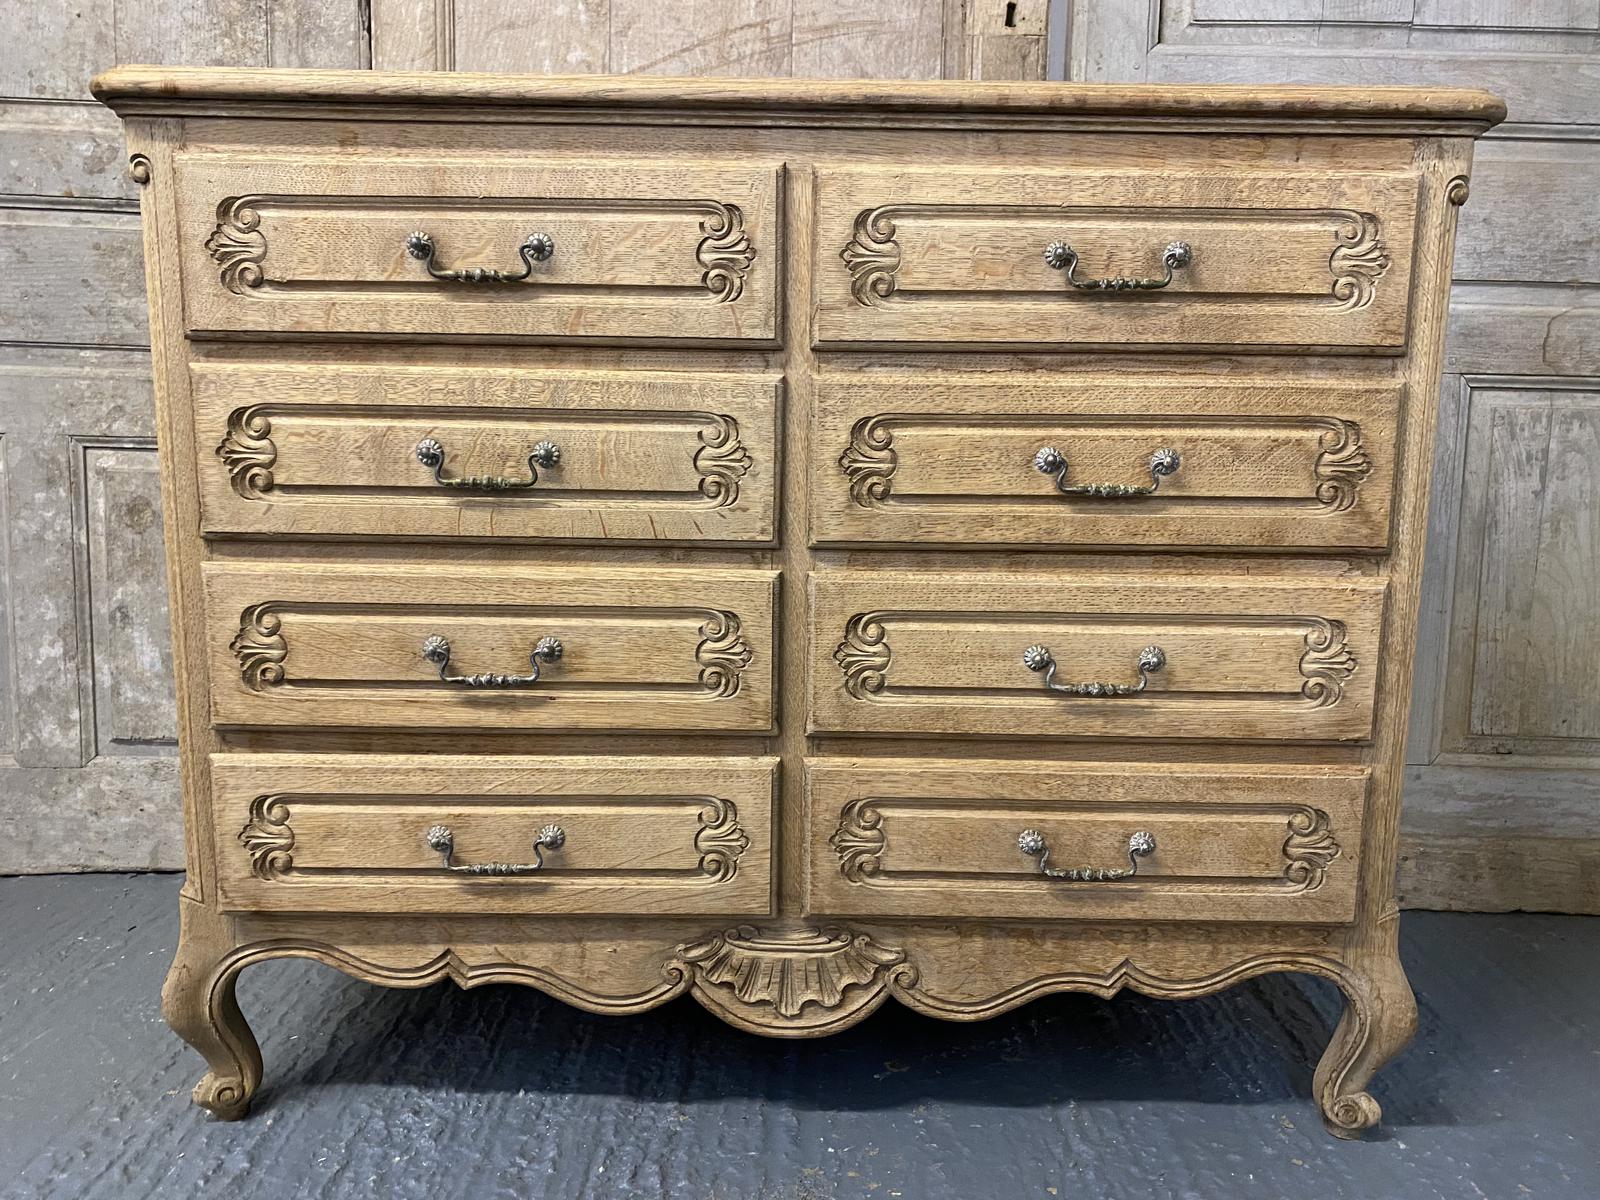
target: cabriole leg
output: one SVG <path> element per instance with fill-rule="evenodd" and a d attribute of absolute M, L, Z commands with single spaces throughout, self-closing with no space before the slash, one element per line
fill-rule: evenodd
<path fill-rule="evenodd" d="M 162 1013 L 171 1028 L 206 1059 L 210 1069 L 193 1091 L 193 1100 L 221 1120 L 237 1120 L 246 1115 L 262 1075 L 262 1061 L 257 1043 L 237 1004 L 235 994 L 237 971 L 226 966 L 227 957 L 234 948 L 226 918 L 185 897 L 181 902 L 181 929 L 179 946 L 162 991 Z"/>

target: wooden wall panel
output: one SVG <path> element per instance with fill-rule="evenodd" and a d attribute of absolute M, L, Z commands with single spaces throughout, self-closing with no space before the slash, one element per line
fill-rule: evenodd
<path fill-rule="evenodd" d="M 1469 202 L 1461 215 L 1433 492 L 1409 759 L 1402 893 L 1408 903 L 1438 907 L 1600 909 L 1600 673 L 1593 668 L 1600 637 L 1600 499 L 1589 479 L 1600 450 L 1600 235 L 1593 198 L 1600 187 L 1600 0 L 1075 0 L 1064 32 L 1069 77 L 1102 81 L 1466 85 L 1491 88 L 1507 97 L 1511 119 L 1478 144 Z"/>

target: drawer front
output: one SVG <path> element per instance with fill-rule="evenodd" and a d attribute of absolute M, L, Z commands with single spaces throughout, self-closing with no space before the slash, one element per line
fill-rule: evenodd
<path fill-rule="evenodd" d="M 667 166 L 617 161 L 559 162 L 448 154 L 390 157 L 256 156 L 190 153 L 177 156 L 186 327 L 195 334 L 448 335 L 551 339 L 645 339 L 774 340 L 778 267 L 778 165 L 707 163 Z M 439 278 L 430 272 L 467 274 L 467 279 Z"/>
<path fill-rule="evenodd" d="M 487 566 L 445 562 L 429 565 L 339 565 L 286 561 L 272 564 L 204 564 L 213 720 L 222 725 L 461 728 L 767 731 L 773 718 L 773 620 L 776 571 Z"/>
<path fill-rule="evenodd" d="M 221 898 L 225 908 L 249 910 L 599 914 L 716 913 L 764 915 L 770 911 L 774 759 L 586 758 L 221 754 L 210 758 Z"/>
<path fill-rule="evenodd" d="M 821 732 L 1240 740 L 1347 741 L 1370 738 L 1384 594 L 1380 580 L 1042 575 L 882 571 L 816 573 L 811 578 L 813 641 L 811 728 Z"/>
<path fill-rule="evenodd" d="M 1256 381 L 1129 380 L 1126 376 L 1047 382 L 1026 376 L 1002 382 L 970 378 L 823 379 L 816 392 L 812 465 L 812 534 L 815 544 L 872 542 L 1057 545 L 1382 549 L 1388 541 L 1402 389 Z"/>
<path fill-rule="evenodd" d="M 816 338 L 819 344 L 888 343 L 1311 347 L 1370 353 L 1397 353 L 1405 344 L 1418 177 L 1399 173 L 1215 173 L 1112 169 L 1096 171 L 844 166 L 819 168 L 817 180 Z M 1166 247 L 1180 241 L 1189 249 L 1161 288 L 1126 287 L 1131 278 L 1153 284 L 1166 276 Z M 1071 249 L 1060 270 L 1045 260 L 1051 245 Z"/>
<path fill-rule="evenodd" d="M 499 367 L 195 364 L 191 368 L 202 497 L 202 528 L 212 533 L 654 541 L 772 541 L 779 380 L 750 376 L 604 372 L 549 375 Z"/>
<path fill-rule="evenodd" d="M 811 762 L 807 769 L 810 912 L 862 916 L 1121 919 L 1144 920 L 1347 922 L 1354 916 L 1367 772 L 1359 769 L 1155 765 L 876 760 Z M 1140 855 L 1129 852 L 1135 834 L 1148 834 L 1153 846 Z"/>

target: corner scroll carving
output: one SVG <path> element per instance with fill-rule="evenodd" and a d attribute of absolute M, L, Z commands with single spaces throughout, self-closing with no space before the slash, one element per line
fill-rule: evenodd
<path fill-rule="evenodd" d="M 1288 835 L 1283 845 L 1283 853 L 1287 863 L 1283 877 L 1304 892 L 1314 891 L 1322 885 L 1329 864 L 1342 852 L 1330 829 L 1330 817 L 1326 811 L 1302 806 L 1288 817 Z"/>
<path fill-rule="evenodd" d="M 733 802 L 713 796 L 699 812 L 699 828 L 694 839 L 694 848 L 701 853 L 699 868 L 713 882 L 726 882 L 735 876 L 740 858 L 749 845 L 749 837 L 738 823 L 737 807 Z"/>
<path fill-rule="evenodd" d="M 755 251 L 745 230 L 742 210 L 735 205 L 710 202 L 710 213 L 700 223 L 701 240 L 696 251 L 696 259 L 703 269 L 701 283 L 718 303 L 729 303 L 737 300 L 742 293 L 748 271 L 755 257 Z"/>
<path fill-rule="evenodd" d="M 754 460 L 740 441 L 738 422 L 733 417 L 724 415 L 713 415 L 698 435 L 701 446 L 694 454 L 693 465 L 701 477 L 699 490 L 717 509 L 735 504 L 739 494 L 739 482 L 750 470 Z"/>
<path fill-rule="evenodd" d="M 1313 467 L 1317 500 L 1335 512 L 1347 511 L 1356 503 L 1359 487 L 1371 474 L 1372 462 L 1363 444 L 1361 430 L 1358 424 L 1342 419 L 1331 419 L 1319 439 L 1319 451 Z"/>
<path fill-rule="evenodd" d="M 1364 308 L 1372 302 L 1378 280 L 1386 273 L 1390 265 L 1390 258 L 1380 237 L 1378 217 L 1370 213 L 1344 212 L 1336 234 L 1336 245 L 1330 256 L 1329 266 L 1334 278 L 1331 293 L 1337 303 L 1336 311 L 1347 312 Z"/>
<path fill-rule="evenodd" d="M 238 839 L 250 856 L 250 871 L 256 878 L 269 881 L 281 878 L 292 866 L 292 852 L 296 837 L 288 823 L 289 810 L 283 797 L 276 795 L 259 795 L 250 803 L 248 821 L 238 833 Z"/>
<path fill-rule="evenodd" d="M 847 1021 L 882 999 L 891 984 L 908 985 L 917 977 L 903 950 L 881 944 L 868 935 L 837 928 L 801 928 L 765 932 L 748 925 L 722 931 L 703 940 L 678 946 L 677 961 L 693 974 L 697 997 L 720 1014 L 738 1024 L 771 1032 L 770 1019 L 738 1012 L 739 1008 L 766 1008 L 791 1026 L 809 1030 Z"/>
<path fill-rule="evenodd" d="M 886 833 L 882 828 L 883 816 L 867 797 L 850 801 L 843 809 L 839 826 L 828 840 L 839 856 L 841 873 L 849 882 L 859 883 L 877 872 L 880 866 L 880 855 L 886 843 Z"/>
<path fill-rule="evenodd" d="M 753 652 L 742 636 L 740 619 L 733 613 L 725 610 L 711 610 L 709 618 L 699 629 L 702 639 L 696 647 L 695 658 L 702 668 L 699 675 L 700 684 L 715 698 L 724 698 L 736 695 L 739 689 L 742 671 L 752 662 Z"/>
<path fill-rule="evenodd" d="M 847 479 L 851 498 L 860 507 L 870 507 L 887 499 L 892 488 L 892 478 L 897 466 L 897 455 L 893 448 L 893 431 L 888 427 L 886 415 L 861 418 L 853 427 L 849 444 L 837 461 Z"/>
<path fill-rule="evenodd" d="M 282 684 L 285 674 L 283 663 L 287 656 L 287 643 L 281 632 L 281 619 L 269 602 L 248 608 L 241 613 L 240 631 L 228 645 L 239 661 L 244 684 L 255 692 Z"/>
<path fill-rule="evenodd" d="M 214 451 L 226 466 L 234 491 L 243 498 L 256 499 L 274 486 L 273 466 L 276 458 L 276 447 L 270 436 L 272 429 L 271 421 L 259 405 L 233 410 L 228 419 L 225 435 Z"/>
<path fill-rule="evenodd" d="M 897 288 L 897 276 L 901 263 L 901 250 L 896 238 L 896 228 L 891 216 L 893 209 L 887 206 L 862 211 L 854 221 L 853 238 L 839 253 L 851 275 L 851 292 L 857 302 L 864 306 L 875 306 L 879 300 L 891 296 Z"/>
<path fill-rule="evenodd" d="M 855 699 L 863 699 L 881 692 L 886 685 L 886 677 L 891 661 L 891 650 L 886 639 L 886 630 L 882 622 L 885 613 L 870 612 L 854 615 L 847 623 L 844 639 L 832 655 L 844 673 L 844 690 Z"/>
<path fill-rule="evenodd" d="M 253 206 L 258 196 L 224 198 L 217 208 L 217 225 L 204 244 L 205 248 L 221 268 L 221 283 L 233 294 L 244 295 L 248 289 L 260 286 L 264 280 L 264 273 L 260 265 L 267 253 L 266 236 L 260 231 L 261 215 Z"/>
<path fill-rule="evenodd" d="M 1300 658 L 1299 669 L 1305 680 L 1300 692 L 1317 708 L 1332 706 L 1341 698 L 1344 684 L 1357 669 L 1357 660 L 1347 646 L 1347 626 L 1342 622 L 1316 618 L 1305 638 L 1306 649 Z"/>

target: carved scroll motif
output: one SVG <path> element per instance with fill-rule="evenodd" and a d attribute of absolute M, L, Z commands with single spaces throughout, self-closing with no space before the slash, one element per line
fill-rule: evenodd
<path fill-rule="evenodd" d="M 1346 644 L 1347 628 L 1343 622 L 1317 618 L 1305 638 L 1306 648 L 1299 661 L 1299 671 L 1306 680 L 1300 692 L 1318 708 L 1331 706 L 1341 699 L 1344 684 L 1354 672 L 1358 663 Z"/>
<path fill-rule="evenodd" d="M 288 824 L 289 812 L 284 797 L 275 795 L 259 795 L 250 803 L 249 820 L 236 836 L 249 855 L 251 874 L 262 880 L 277 880 L 292 867 L 292 852 L 295 842 L 294 833 Z"/>
<path fill-rule="evenodd" d="M 1360 486 L 1372 473 L 1372 462 L 1363 445 L 1359 424 L 1341 419 L 1330 419 L 1328 427 L 1319 437 L 1319 452 L 1312 469 L 1316 482 L 1316 499 L 1337 513 L 1354 507 Z"/>
<path fill-rule="evenodd" d="M 1330 257 L 1329 265 L 1334 278 L 1331 294 L 1338 303 L 1335 310 L 1343 312 L 1364 308 L 1372 302 L 1377 282 L 1388 270 L 1391 262 L 1386 249 L 1379 236 L 1379 220 L 1373 213 L 1341 213 L 1343 219 L 1336 233 L 1336 245 Z"/>
<path fill-rule="evenodd" d="M 699 681 L 706 691 L 719 698 L 731 697 L 738 693 L 742 671 L 752 662 L 753 653 L 747 642 L 742 638 L 739 618 L 734 613 L 723 610 L 712 610 L 708 619 L 699 629 L 702 639 L 695 649 L 695 659 L 701 666 Z"/>
<path fill-rule="evenodd" d="M 1301 807 L 1290 816 L 1287 823 L 1289 832 L 1282 848 L 1287 864 L 1283 877 L 1304 892 L 1314 891 L 1322 885 L 1328 866 L 1342 851 L 1331 833 L 1329 814 L 1321 809 Z"/>
<path fill-rule="evenodd" d="M 233 488 L 241 497 L 255 499 L 273 488 L 274 478 L 272 470 L 276 457 L 276 447 L 270 436 L 272 429 L 271 421 L 260 406 L 233 410 L 228 419 L 225 435 L 214 451 L 227 469 Z"/>
<path fill-rule="evenodd" d="M 717 508 L 727 507 L 736 503 L 739 493 L 739 481 L 747 474 L 754 461 L 739 439 L 739 426 L 733 416 L 713 415 L 698 435 L 701 446 L 694 454 L 693 465 L 702 478 L 698 490 Z"/>
<path fill-rule="evenodd" d="M 854 222 L 853 239 L 841 250 L 840 255 L 851 275 L 851 293 L 859 304 L 874 307 L 879 300 L 891 296 L 897 288 L 897 274 L 901 264 L 901 250 L 895 237 L 896 227 L 890 216 L 892 208 L 881 207 L 860 212 Z"/>
<path fill-rule="evenodd" d="M 861 699 L 881 692 L 886 684 L 886 675 L 891 659 L 891 651 L 886 639 L 886 631 L 882 623 L 883 612 L 871 612 L 855 615 L 847 621 L 845 637 L 832 655 L 843 671 L 845 692 L 854 698 Z"/>
<path fill-rule="evenodd" d="M 892 477 L 897 467 L 897 456 L 892 447 L 893 435 L 885 416 L 872 416 L 857 421 L 853 427 L 849 444 L 837 461 L 847 479 L 851 498 L 860 507 L 870 507 L 887 499 L 891 491 Z"/>
<path fill-rule="evenodd" d="M 701 855 L 699 866 L 701 871 L 714 882 L 724 882 L 733 878 L 740 858 L 749 845 L 749 837 L 738 823 L 736 805 L 728 800 L 712 797 L 699 812 L 699 828 L 694 839 L 694 847 Z"/>
<path fill-rule="evenodd" d="M 287 656 L 287 643 L 281 632 L 281 619 L 270 602 L 251 607 L 242 612 L 239 632 L 229 644 L 238 660 L 245 685 L 255 692 L 282 684 L 285 674 L 283 663 Z"/>
<path fill-rule="evenodd" d="M 843 808 L 839 826 L 829 839 L 829 843 L 839 855 L 841 874 L 849 881 L 858 883 L 877 872 L 880 866 L 880 855 L 886 843 L 886 834 L 882 828 L 883 817 L 881 811 L 873 807 L 870 799 L 862 798 L 850 802 Z"/>
<path fill-rule="evenodd" d="M 248 289 L 260 286 L 264 279 L 264 273 L 260 265 L 267 252 L 266 237 L 259 229 L 261 217 L 254 204 L 261 197 L 246 196 L 224 199 L 218 207 L 216 227 L 205 243 L 205 248 L 221 268 L 221 282 L 231 292 L 242 295 Z"/>
<path fill-rule="evenodd" d="M 719 304 L 736 301 L 742 293 L 748 271 L 755 257 L 755 251 L 745 231 L 742 210 L 736 206 L 710 201 L 711 213 L 700 222 L 700 231 L 703 236 L 696 249 L 696 258 L 702 269 L 701 283 Z"/>

